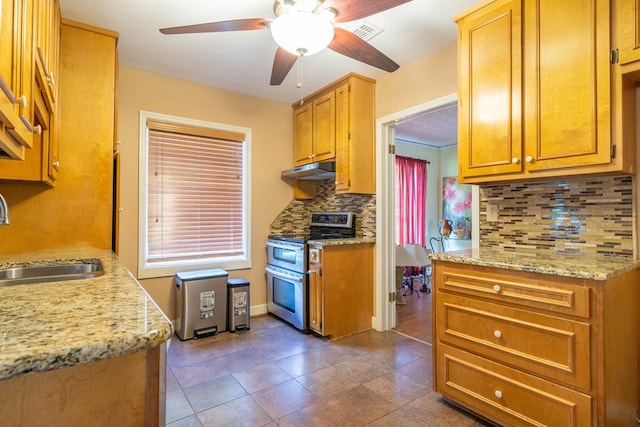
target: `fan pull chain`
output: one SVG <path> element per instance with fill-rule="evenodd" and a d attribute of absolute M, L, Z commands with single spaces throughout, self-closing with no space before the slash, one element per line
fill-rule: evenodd
<path fill-rule="evenodd" d="M 299 56 L 298 67 L 298 82 L 296 87 L 300 89 L 300 102 L 299 106 L 304 104 L 304 99 L 303 76 L 303 62 L 304 54 L 306 53 L 306 49 L 302 48 L 298 49 Z"/>

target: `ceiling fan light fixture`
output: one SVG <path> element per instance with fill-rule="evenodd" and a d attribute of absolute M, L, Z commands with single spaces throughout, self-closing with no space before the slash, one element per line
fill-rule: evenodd
<path fill-rule="evenodd" d="M 324 17 L 314 13 L 298 11 L 295 11 L 282 14 L 273 21 L 270 26 L 272 36 L 278 45 L 287 51 L 295 55 L 300 55 L 302 51 L 306 56 L 311 55 L 325 49 L 334 38 L 334 29 L 332 24 Z"/>

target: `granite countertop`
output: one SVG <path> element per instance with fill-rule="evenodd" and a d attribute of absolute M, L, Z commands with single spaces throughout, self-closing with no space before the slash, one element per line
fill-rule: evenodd
<path fill-rule="evenodd" d="M 0 255 L 0 269 L 40 264 L 50 264 L 58 260 L 81 259 L 100 259 L 106 274 L 95 278 L 67 281 L 4 286 L 0 287 L 0 379 L 6 379 L 32 372 L 41 372 L 129 354 L 162 344 L 171 337 L 172 327 L 169 320 L 113 253 L 106 250 L 88 250 L 83 251 L 9 255 Z"/>
<path fill-rule="evenodd" d="M 375 237 L 357 237 L 353 238 L 344 238 L 330 239 L 310 240 L 306 243 L 324 247 L 329 246 L 351 245 L 356 244 L 371 243 L 375 243 L 376 241 Z"/>
<path fill-rule="evenodd" d="M 640 260 L 630 258 L 595 256 L 590 254 L 529 252 L 521 251 L 506 251 L 502 249 L 484 248 L 468 249 L 430 254 L 430 259 L 450 262 L 531 272 L 585 279 L 604 281 L 631 270 L 640 267 Z"/>

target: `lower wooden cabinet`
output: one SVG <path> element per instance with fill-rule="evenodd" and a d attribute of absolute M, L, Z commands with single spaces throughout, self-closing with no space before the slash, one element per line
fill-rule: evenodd
<path fill-rule="evenodd" d="M 522 426 L 636 426 L 638 399 L 638 359 L 640 287 L 640 275 L 636 269 L 607 280 L 589 280 L 488 267 L 484 267 L 434 260 L 433 264 L 434 294 L 434 389 L 445 397 L 501 425 Z"/>
<path fill-rule="evenodd" d="M 0 402 L 0 416 L 4 427 L 15 427 L 44 425 L 49 426 L 164 426 L 166 421 L 166 342 L 158 346 L 131 354 L 39 373 L 33 373 L 0 381 L 0 394 L 4 397 Z"/>
<path fill-rule="evenodd" d="M 309 248 L 309 329 L 319 334 L 333 339 L 370 329 L 373 312 L 373 243 L 364 243 L 362 244 L 320 245 L 311 244 Z"/>
<path fill-rule="evenodd" d="M 442 374 L 438 376 L 436 387 L 442 393 L 458 401 L 464 406 L 481 414 L 495 414 L 492 418 L 499 420 L 501 424 L 512 426 L 525 425 L 564 427 L 572 426 L 577 427 L 592 425 L 592 398 L 588 395 L 509 367 L 447 345 L 442 343 L 438 348 L 435 360 Z"/>

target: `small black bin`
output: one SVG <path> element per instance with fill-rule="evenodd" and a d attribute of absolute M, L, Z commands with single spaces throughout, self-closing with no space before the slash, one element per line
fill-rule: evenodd
<path fill-rule="evenodd" d="M 228 330 L 231 332 L 246 330 L 250 330 L 250 283 L 248 280 L 240 278 L 230 278 L 227 283 L 228 293 L 227 291 L 228 299 Z"/>

